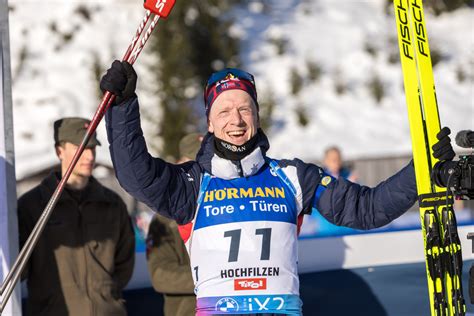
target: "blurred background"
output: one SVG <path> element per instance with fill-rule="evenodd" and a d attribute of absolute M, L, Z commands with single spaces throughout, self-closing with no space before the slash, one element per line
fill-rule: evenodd
<path fill-rule="evenodd" d="M 135 67 L 139 77 L 137 92 L 141 106 L 142 125 L 149 149 L 155 155 L 172 161 L 178 157 L 178 141 L 187 133 L 207 131 L 201 93 L 207 78 L 214 71 L 227 67 L 240 67 L 255 75 L 263 127 L 270 139 L 270 156 L 276 158 L 299 158 L 308 162 L 323 163 L 325 149 L 335 145 L 341 150 L 343 166 L 357 175 L 357 183 L 374 185 L 391 175 L 411 159 L 411 144 L 392 1 L 388 0 L 186 0 L 178 0 L 169 18 L 160 22 Z M 58 164 L 53 148 L 53 121 L 64 116 L 92 117 L 102 96 L 97 83 L 113 60 L 122 57 L 144 12 L 141 1 L 115 0 L 71 0 L 67 1 L 9 0 L 9 8 L 15 159 L 18 197 L 34 186 Z M 453 134 L 474 127 L 474 3 L 467 0 L 424 0 L 441 124 L 451 128 Z M 424 261 L 417 207 L 400 219 L 372 234 L 378 236 L 372 249 L 359 231 L 331 227 L 315 214 L 306 220 L 301 241 L 303 250 L 319 247 L 328 253 L 323 261 L 308 250 L 300 255 L 301 272 L 314 272 L 365 267 L 357 273 L 366 275 L 371 267 Z M 94 175 L 103 183 L 121 193 L 134 217 L 138 237 L 145 235 L 151 214 L 146 208 L 122 191 L 115 179 L 108 151 L 104 126 L 101 122 L 97 134 L 103 146 L 97 148 L 97 167 Z M 406 232 L 408 252 L 394 252 L 389 239 L 376 234 L 385 232 Z M 460 225 L 473 225 L 473 203 L 457 203 Z M 146 288 L 146 270 L 135 274 L 130 288 Z M 334 277 L 327 274 L 303 284 L 302 289 L 309 284 Z M 386 260 L 380 260 L 382 248 L 389 249 Z M 137 255 L 144 252 L 144 243 L 137 243 Z M 464 247 L 465 256 L 472 256 L 469 244 Z M 458 154 L 469 153 L 466 149 L 454 147 Z M 392 305 L 387 299 L 383 306 L 389 312 Z M 143 258 L 137 261 L 139 269 L 145 263 Z M 414 295 L 424 300 L 425 292 Z M 393 248 L 400 241 L 397 236 Z M 422 283 L 425 275 L 421 269 Z"/>

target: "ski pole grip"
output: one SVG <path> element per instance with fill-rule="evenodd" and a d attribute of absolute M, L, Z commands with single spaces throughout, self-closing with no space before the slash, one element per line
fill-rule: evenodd
<path fill-rule="evenodd" d="M 175 0 L 144 0 L 144 5 L 145 9 L 149 10 L 153 13 L 160 16 L 161 17 L 166 18 L 169 14 L 175 3 Z"/>

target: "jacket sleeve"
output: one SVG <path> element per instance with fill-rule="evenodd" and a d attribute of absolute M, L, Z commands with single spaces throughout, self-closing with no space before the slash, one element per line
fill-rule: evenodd
<path fill-rule="evenodd" d="M 170 164 L 161 159 L 152 157 L 148 152 L 140 124 L 139 106 L 137 97 L 111 108 L 106 112 L 106 126 L 110 153 L 117 177 L 122 187 L 133 196 L 147 205 L 153 210 L 167 217 L 175 219 L 178 224 L 184 224 L 192 220 L 194 213 L 200 180 L 200 168 L 196 162 L 190 162 L 179 165 Z"/>
<path fill-rule="evenodd" d="M 157 247 L 152 247 L 148 255 L 148 269 L 150 274 L 153 287 L 157 292 L 168 294 L 194 294 L 194 285 L 192 277 L 190 265 L 184 265 L 179 262 L 173 243 L 169 241 L 165 241 Z"/>
<path fill-rule="evenodd" d="M 119 288 L 122 289 L 127 285 L 131 278 L 133 273 L 135 256 L 135 237 L 130 216 L 129 216 L 124 202 L 121 200 L 119 201 L 121 218 L 120 227 L 120 235 L 116 246 L 115 255 L 115 275 Z"/>
<path fill-rule="evenodd" d="M 383 226 L 389 223 L 407 211 L 415 202 L 417 198 L 417 193 L 413 162 L 410 162 L 407 166 L 390 178 L 373 188 L 356 184 L 342 178 L 332 181 L 326 186 L 323 185 L 324 176 L 316 191 L 314 202 L 314 206 L 327 220 L 336 225 L 365 230 L 371 229 Z"/>
<path fill-rule="evenodd" d="M 190 295 L 194 293 L 194 283 L 192 277 L 190 265 L 186 249 L 177 231 L 177 227 L 163 221 L 155 217 L 150 224 L 147 240 L 147 264 L 153 287 L 158 292 L 166 294 L 186 294 Z"/>

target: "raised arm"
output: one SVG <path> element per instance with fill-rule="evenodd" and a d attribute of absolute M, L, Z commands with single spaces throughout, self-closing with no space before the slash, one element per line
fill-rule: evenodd
<path fill-rule="evenodd" d="M 200 169 L 197 163 L 191 162 L 179 165 L 173 165 L 161 159 L 152 157 L 148 152 L 140 123 L 140 118 L 138 100 L 134 92 L 137 78 L 133 68 L 125 63 L 115 62 L 101 81 L 101 88 L 120 96 L 120 103 L 113 106 L 106 112 L 106 126 L 110 152 L 116 175 L 122 187 L 133 196 L 164 216 L 175 219 L 180 225 L 192 220 L 196 204 L 196 200 L 200 179 Z"/>

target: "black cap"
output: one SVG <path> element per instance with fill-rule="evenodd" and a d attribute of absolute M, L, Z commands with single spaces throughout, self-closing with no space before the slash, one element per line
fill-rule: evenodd
<path fill-rule="evenodd" d="M 61 142 L 69 142 L 75 145 L 80 145 L 85 135 L 91 121 L 83 118 L 73 117 L 69 117 L 60 119 L 54 122 L 54 138 L 56 147 Z M 101 144 L 97 139 L 95 131 L 89 140 L 89 141 L 86 147 L 91 148 Z"/>

